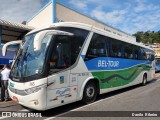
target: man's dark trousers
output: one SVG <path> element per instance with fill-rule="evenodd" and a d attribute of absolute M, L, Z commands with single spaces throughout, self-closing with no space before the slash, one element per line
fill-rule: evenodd
<path fill-rule="evenodd" d="M 8 85 L 8 80 L 1 80 L 1 100 L 7 100 L 9 95 L 8 94 L 8 89 L 7 91 Z"/>

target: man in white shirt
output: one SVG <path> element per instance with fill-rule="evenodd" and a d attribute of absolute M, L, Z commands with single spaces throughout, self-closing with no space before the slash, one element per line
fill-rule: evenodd
<path fill-rule="evenodd" d="M 3 100 L 7 101 L 9 97 L 7 87 L 8 89 L 8 82 L 10 71 L 10 67 L 8 65 L 4 65 L 4 67 L 1 73 L 1 101 L 5 101 Z"/>

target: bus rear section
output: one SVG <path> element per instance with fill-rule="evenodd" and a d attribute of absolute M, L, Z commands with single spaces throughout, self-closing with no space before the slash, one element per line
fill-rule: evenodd
<path fill-rule="evenodd" d="M 156 67 L 155 68 L 155 72 L 160 72 L 160 57 L 156 57 L 155 60 Z"/>

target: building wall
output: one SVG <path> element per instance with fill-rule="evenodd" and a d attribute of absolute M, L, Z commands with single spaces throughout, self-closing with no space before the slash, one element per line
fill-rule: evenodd
<path fill-rule="evenodd" d="M 28 25 L 33 27 L 38 28 L 44 26 L 45 26 L 52 23 L 52 3 L 51 3 L 46 7 L 44 7 L 46 8 L 41 11 L 28 22 Z"/>
<path fill-rule="evenodd" d="M 126 37 L 131 40 L 136 41 L 136 38 L 128 34 L 116 29 L 109 26 L 97 20 L 80 13 L 65 6 L 57 2 L 56 1 L 56 5 L 54 0 L 51 1 L 53 2 L 51 2 L 47 5 L 41 10 L 40 10 L 38 14 L 33 17 L 28 23 L 29 26 L 34 26 L 32 27 L 38 28 L 47 25 L 52 24 L 56 17 L 56 22 L 62 21 L 67 22 L 79 22 L 89 24 L 99 28 L 104 29 L 107 31 L 111 32 L 115 34 L 117 34 L 126 38 Z M 54 10 L 56 11 L 54 15 Z M 54 7 L 56 8 L 53 8 Z"/>
<path fill-rule="evenodd" d="M 134 41 L 136 41 L 136 38 L 125 33 L 115 29 L 111 27 L 106 25 L 107 24 L 103 24 L 103 23 L 93 19 L 77 12 L 64 6 L 60 4 L 56 3 L 56 13 L 57 21 L 72 22 L 79 22 L 89 24 L 99 28 L 104 29 L 113 33 L 126 37 L 133 40 Z"/>

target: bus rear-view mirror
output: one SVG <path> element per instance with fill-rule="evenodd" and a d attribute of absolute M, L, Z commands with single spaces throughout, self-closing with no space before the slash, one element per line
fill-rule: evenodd
<path fill-rule="evenodd" d="M 41 50 L 42 42 L 46 34 L 47 36 L 47 34 L 54 35 L 66 35 L 71 36 L 74 34 L 67 32 L 65 32 L 57 30 L 45 30 L 43 31 L 42 31 L 36 34 L 35 38 L 34 39 L 34 51 L 40 51 Z"/>

